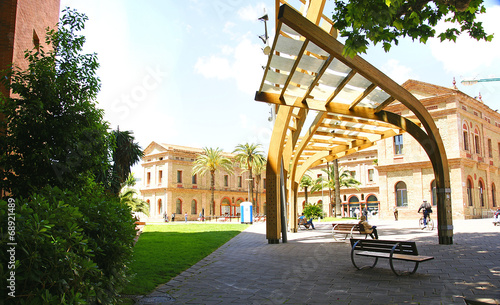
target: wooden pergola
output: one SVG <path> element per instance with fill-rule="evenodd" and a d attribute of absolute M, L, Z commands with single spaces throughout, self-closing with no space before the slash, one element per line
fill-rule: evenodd
<path fill-rule="evenodd" d="M 406 132 L 419 142 L 429 157 L 433 167 L 437 189 L 438 236 L 440 244 L 453 244 L 449 167 L 443 143 L 434 121 L 423 105 L 410 93 L 359 56 L 352 58 L 342 56 L 343 45 L 331 34 L 336 32 L 330 20 L 323 13 L 326 0 L 310 0 L 307 8 L 304 4 L 300 13 L 282 0 L 276 0 L 276 32 L 261 85 L 254 100 L 275 105 L 276 117 L 268 154 L 266 177 L 267 228 L 266 237 L 270 243 L 286 242 L 287 216 L 291 231 L 297 232 L 297 198 L 299 181 L 308 169 L 375 145 L 377 141 Z M 414 113 L 418 120 L 410 120 L 397 114 L 383 110 L 390 104 L 398 102 L 402 104 Z M 313 122 L 306 126 L 306 122 Z"/>

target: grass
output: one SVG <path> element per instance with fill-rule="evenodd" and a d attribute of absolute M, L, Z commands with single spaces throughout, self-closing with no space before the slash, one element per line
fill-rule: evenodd
<path fill-rule="evenodd" d="M 130 267 L 133 275 L 122 293 L 130 295 L 141 295 L 149 293 L 159 285 L 167 282 L 171 279 L 198 262 L 245 229 L 249 225 L 239 224 L 212 224 L 203 223 L 197 224 L 151 225 L 147 224 L 134 248 L 133 261 Z"/>

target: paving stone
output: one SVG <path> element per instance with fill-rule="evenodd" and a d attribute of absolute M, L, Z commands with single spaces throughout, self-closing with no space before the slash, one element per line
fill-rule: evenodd
<path fill-rule="evenodd" d="M 166 297 L 162 302 L 168 304 L 358 304 L 462 304 L 464 296 L 479 298 L 483 296 L 500 299 L 500 243 L 491 241 L 500 241 L 500 227 L 491 226 L 491 219 L 454 221 L 454 245 L 438 245 L 436 231 L 420 231 L 414 221 L 383 222 L 372 219 L 380 228 L 380 236 L 393 240 L 415 240 L 420 254 L 435 256 L 434 260 L 420 264 L 416 274 L 409 276 L 394 276 L 387 260 L 380 260 L 374 269 L 356 270 L 351 263 L 349 242 L 335 242 L 331 236 L 331 224 L 318 223 L 317 229 L 288 234 L 288 243 L 268 244 L 265 238 L 265 224 L 254 224 L 210 255 L 149 295 L 139 300 L 137 304 L 157 304 L 145 302 L 153 297 Z M 175 301 L 167 301 L 168 297 Z"/>

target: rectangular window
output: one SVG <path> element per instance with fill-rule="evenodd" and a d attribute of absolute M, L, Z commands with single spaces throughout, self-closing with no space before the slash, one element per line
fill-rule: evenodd
<path fill-rule="evenodd" d="M 227 187 L 229 183 L 228 181 L 229 179 L 228 180 L 228 175 L 224 175 L 224 186 Z"/>
<path fill-rule="evenodd" d="M 475 142 L 474 140 L 475 144 L 475 150 L 476 154 L 480 154 L 480 148 L 479 137 L 480 136 L 476 135 L 474 137 Z"/>
<path fill-rule="evenodd" d="M 151 173 L 149 172 L 147 172 L 147 185 L 149 186 L 150 185 L 151 177 Z"/>
<path fill-rule="evenodd" d="M 238 181 L 237 179 L 238 187 L 240 187 L 241 189 L 242 185 L 242 176 L 238 176 Z"/>
<path fill-rule="evenodd" d="M 403 154 L 403 135 L 397 135 L 395 136 L 394 137 L 394 153 L 395 155 L 399 155 Z"/>
<path fill-rule="evenodd" d="M 197 184 L 197 174 L 196 174 L 192 176 L 192 184 Z"/>
<path fill-rule="evenodd" d="M 177 183 L 182 183 L 182 172 L 183 171 L 179 170 L 177 172 Z"/>
<path fill-rule="evenodd" d="M 464 149 L 464 150 L 468 151 L 469 149 L 468 135 L 467 131 L 464 131 L 463 133 Z"/>
<path fill-rule="evenodd" d="M 158 177 L 158 184 L 162 184 L 162 170 L 159 170 Z"/>
<path fill-rule="evenodd" d="M 490 158 L 494 157 L 493 156 L 492 147 L 492 143 L 491 139 L 488 139 L 487 144 L 488 142 L 488 153 Z"/>
<path fill-rule="evenodd" d="M 374 176 L 373 178 L 374 174 L 374 169 L 369 169 L 368 172 L 368 180 L 369 182 L 373 182 Z"/>

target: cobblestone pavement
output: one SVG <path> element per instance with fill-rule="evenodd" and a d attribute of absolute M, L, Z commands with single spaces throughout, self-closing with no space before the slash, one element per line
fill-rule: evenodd
<path fill-rule="evenodd" d="M 438 245 L 437 231 L 424 231 L 419 229 L 416 221 L 379 221 L 370 218 L 371 225 L 377 225 L 380 239 L 416 241 L 419 254 L 433 256 L 434 260 L 421 263 L 416 273 L 410 276 L 397 276 L 391 272 L 388 260 L 382 258 L 374 269 L 356 270 L 350 261 L 350 242 L 332 239 L 330 223 L 316 223 L 316 230 L 303 230 L 296 233 L 288 233 L 288 243 L 268 244 L 265 235 L 265 224 L 254 224 L 201 261 L 138 301 L 139 305 L 154 304 L 465 304 L 464 298 L 491 298 L 500 299 L 500 226 L 493 226 L 491 219 L 454 221 L 454 245 Z M 410 268 L 409 262 L 395 264 L 396 268 Z"/>

